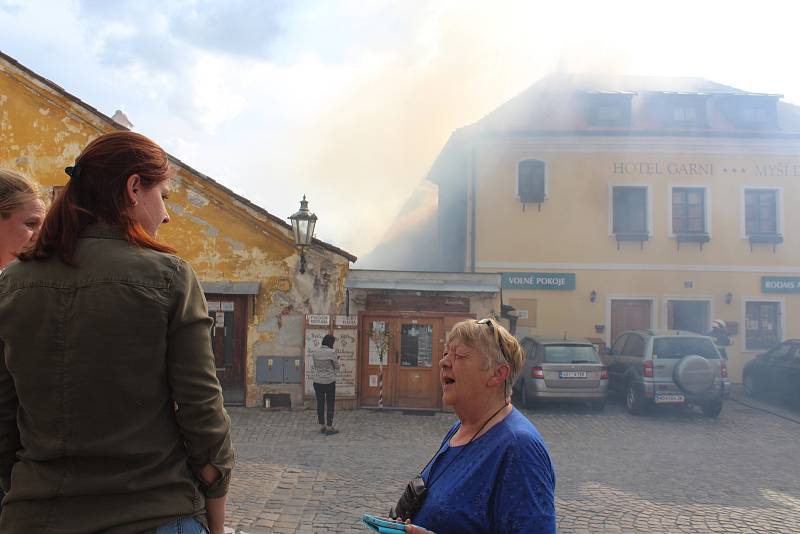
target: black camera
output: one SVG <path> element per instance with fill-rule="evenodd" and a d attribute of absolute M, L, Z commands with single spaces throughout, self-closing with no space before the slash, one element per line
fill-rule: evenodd
<path fill-rule="evenodd" d="M 417 477 L 408 483 L 402 495 L 395 506 L 390 509 L 389 515 L 392 519 L 409 520 L 413 520 L 415 516 L 422 506 L 425 499 L 427 490 L 424 481 L 421 477 Z"/>

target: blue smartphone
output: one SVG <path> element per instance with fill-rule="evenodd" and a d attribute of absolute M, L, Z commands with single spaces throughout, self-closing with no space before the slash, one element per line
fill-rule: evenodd
<path fill-rule="evenodd" d="M 374 531 L 383 534 L 394 534 L 404 532 L 406 531 L 406 525 L 405 523 L 387 518 L 379 517 L 368 514 L 363 514 L 362 521 Z"/>

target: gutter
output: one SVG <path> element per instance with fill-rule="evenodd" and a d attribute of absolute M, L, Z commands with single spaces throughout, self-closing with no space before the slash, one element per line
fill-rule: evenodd
<path fill-rule="evenodd" d="M 476 272 L 476 210 L 477 206 L 476 193 L 476 148 L 473 147 L 470 152 L 470 165 L 471 195 L 471 219 L 470 223 L 471 227 L 471 241 L 470 250 L 471 254 L 470 265 L 470 272 Z"/>

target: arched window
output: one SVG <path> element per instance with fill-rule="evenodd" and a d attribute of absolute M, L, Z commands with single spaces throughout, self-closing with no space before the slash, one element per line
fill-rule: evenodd
<path fill-rule="evenodd" d="M 518 163 L 518 194 L 522 203 L 533 202 L 541 202 L 545 200 L 546 196 L 546 187 L 545 162 L 540 160 L 532 159 L 523 160 Z"/>

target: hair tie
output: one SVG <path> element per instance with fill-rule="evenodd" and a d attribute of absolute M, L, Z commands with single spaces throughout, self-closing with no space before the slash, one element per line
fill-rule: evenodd
<path fill-rule="evenodd" d="M 81 173 L 81 169 L 80 165 L 76 165 L 74 166 L 69 166 L 64 169 L 64 172 L 69 176 L 74 179 L 80 178 L 79 177 Z"/>

